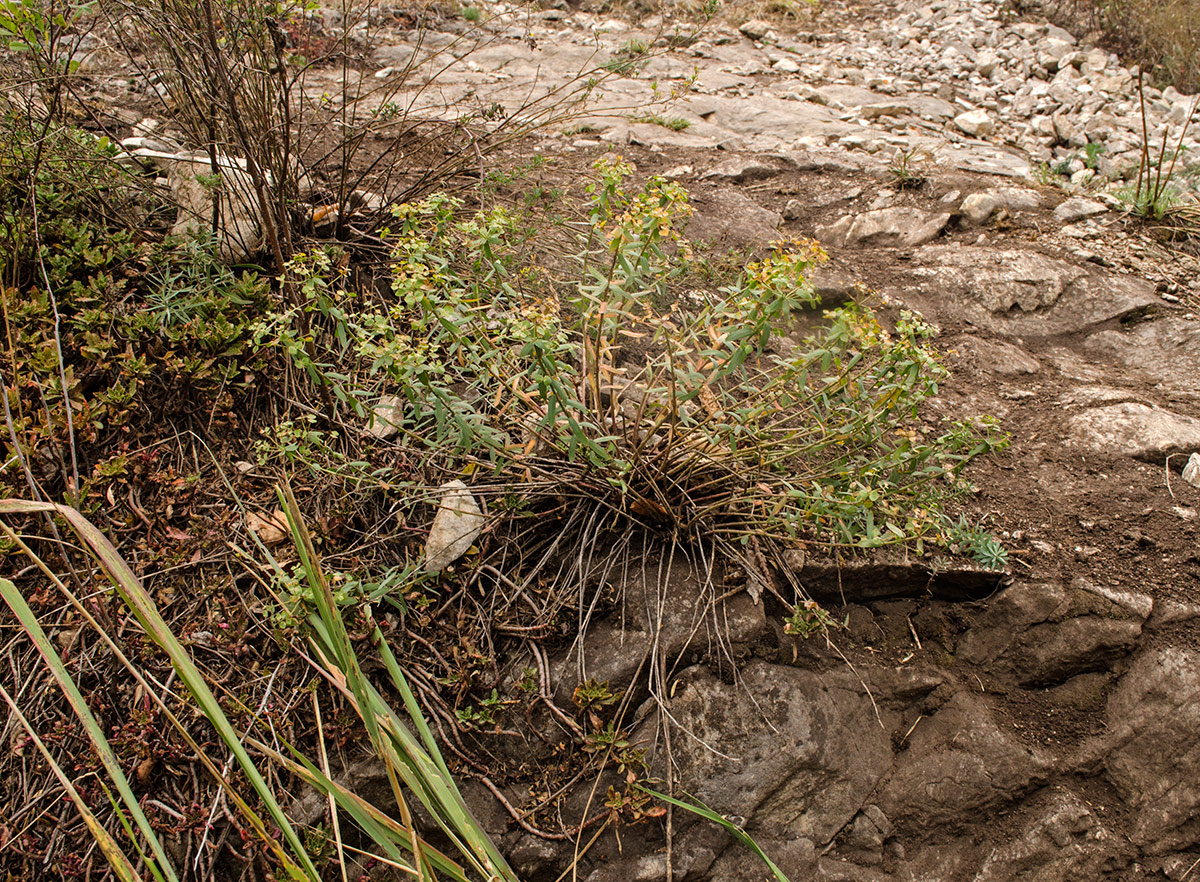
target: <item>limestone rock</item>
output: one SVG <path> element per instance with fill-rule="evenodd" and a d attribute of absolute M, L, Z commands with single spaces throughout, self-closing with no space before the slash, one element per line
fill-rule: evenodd
<path fill-rule="evenodd" d="M 1035 878 L 1040 882 L 1074 882 L 1078 880 L 1106 878 L 1106 872 L 1123 868 L 1129 861 L 1119 838 L 1100 821 L 1079 796 L 1063 788 L 1055 787 L 1051 792 L 1048 804 L 1032 813 L 1021 834 L 1011 842 L 992 848 L 972 882 L 1019 882 Z"/>
<path fill-rule="evenodd" d="M 594 622 L 586 631 L 572 651 L 551 659 L 551 678 L 560 699 L 568 704 L 575 685 L 587 679 L 608 680 L 616 689 L 627 689 L 650 647 L 655 645 L 673 663 L 686 653 L 741 659 L 774 644 L 775 637 L 761 604 L 753 602 L 748 593 L 738 593 L 714 605 L 702 574 L 688 563 L 676 560 L 658 576 L 658 569 L 632 573 L 624 585 L 622 613 L 619 619 Z"/>
<path fill-rule="evenodd" d="M 403 399 L 395 395 L 383 395 L 372 410 L 367 430 L 370 435 L 379 440 L 385 440 L 396 435 L 402 422 L 405 403 Z"/>
<path fill-rule="evenodd" d="M 778 238 L 782 217 L 777 213 L 763 208 L 746 195 L 736 190 L 723 189 L 712 193 L 693 196 L 692 202 L 695 213 L 687 225 L 686 234 L 690 240 L 707 242 L 726 247 L 760 247 Z"/>
<path fill-rule="evenodd" d="M 739 28 L 739 32 L 744 36 L 752 40 L 759 41 L 763 40 L 772 30 L 772 26 L 770 22 L 760 19 L 750 19 L 742 24 Z"/>
<path fill-rule="evenodd" d="M 820 858 L 812 841 L 803 837 L 793 837 L 785 834 L 778 837 L 755 832 L 754 839 L 790 880 L 827 880 L 831 878 L 819 871 L 819 864 L 824 863 Z M 715 882 L 764 882 L 775 877 L 770 875 L 761 859 L 748 849 L 736 846 L 726 848 L 703 878 Z"/>
<path fill-rule="evenodd" d="M 214 177 L 210 163 L 206 158 L 182 155 L 167 163 L 167 178 L 173 199 L 178 207 L 178 217 L 171 230 L 171 235 L 193 235 L 211 230 L 214 205 L 218 208 L 218 254 L 229 263 L 248 262 L 262 247 L 256 196 L 250 174 L 232 162 L 221 165 L 219 175 Z"/>
<path fill-rule="evenodd" d="M 1021 211 L 1032 210 L 1040 207 L 1042 200 L 1040 195 L 1034 191 L 1017 187 L 991 188 L 966 196 L 959 209 L 959 213 L 968 225 L 981 225 L 1002 209 L 1012 214 Z"/>
<path fill-rule="evenodd" d="M 1107 211 L 1107 205 L 1080 197 L 1074 197 L 1065 201 L 1055 208 L 1054 213 L 1055 217 L 1063 223 L 1072 223 Z"/>
<path fill-rule="evenodd" d="M 1166 647 L 1143 654 L 1120 680 L 1108 703 L 1107 716 L 1115 743 L 1105 762 L 1106 774 L 1120 790 L 1135 813 L 1132 836 L 1134 843 L 1157 855 L 1189 848 L 1200 840 L 1200 652 L 1179 647 Z"/>
<path fill-rule="evenodd" d="M 1010 343 L 998 340 L 990 340 L 977 337 L 969 337 L 962 340 L 956 347 L 971 353 L 976 357 L 980 369 L 1002 376 L 1009 377 L 1031 376 L 1040 372 L 1041 366 L 1037 359 L 1024 350 Z"/>
<path fill-rule="evenodd" d="M 455 562 L 467 551 L 482 532 L 485 522 L 483 512 L 463 481 L 455 480 L 442 485 L 439 489 L 441 500 L 425 545 L 425 558 L 424 569 L 428 572 L 438 572 Z"/>
<path fill-rule="evenodd" d="M 732 158 L 720 163 L 701 175 L 701 180 L 713 180 L 734 183 L 741 183 L 768 178 L 777 175 L 780 171 L 774 166 L 754 159 Z"/>
<path fill-rule="evenodd" d="M 1169 316 L 1158 316 L 1155 320 L 1134 323 L 1130 328 L 1105 329 L 1089 336 L 1085 342 L 1088 352 L 1124 366 L 1126 376 L 1141 374 L 1145 384 L 1168 393 L 1183 393 L 1183 397 L 1191 398 L 1200 393 L 1200 328 L 1195 321 Z"/>
<path fill-rule="evenodd" d="M 957 656 L 964 661 L 986 667 L 988 673 L 1029 687 L 1057 683 L 1084 672 L 1106 670 L 1113 661 L 1131 652 L 1141 634 L 1142 625 L 1150 612 L 1151 603 L 1149 597 L 1111 597 L 1103 590 L 1078 580 L 1069 589 L 1055 583 L 1016 583 L 1002 592 L 959 642 Z"/>
<path fill-rule="evenodd" d="M 1135 277 L 1110 273 L 1092 265 L 1082 266 L 1031 250 L 1001 249 L 972 246 L 930 244 L 915 252 L 912 272 L 919 286 L 914 305 L 927 316 L 944 302 L 952 303 L 955 315 L 989 331 L 1018 336 L 1038 336 L 1074 332 L 1148 308 L 1159 303 L 1153 285 Z"/>
<path fill-rule="evenodd" d="M 830 226 L 817 229 L 818 238 L 835 247 L 915 247 L 926 243 L 937 237 L 949 221 L 950 215 L 946 213 L 931 215 L 914 208 L 899 207 L 873 209 L 852 218 L 847 217 Z"/>
<path fill-rule="evenodd" d="M 1128 456 L 1160 464 L 1168 454 L 1195 452 L 1200 449 L 1200 419 L 1176 413 L 1157 407 L 1137 402 L 1123 402 L 1090 409 L 1071 417 L 1068 423 L 1069 431 L 1075 439 L 1092 450 L 1103 453 Z"/>
<path fill-rule="evenodd" d="M 966 134 L 979 137 L 985 137 L 991 134 L 995 129 L 995 123 L 985 110 L 976 110 L 960 114 L 954 118 L 954 123 L 957 128 Z"/>

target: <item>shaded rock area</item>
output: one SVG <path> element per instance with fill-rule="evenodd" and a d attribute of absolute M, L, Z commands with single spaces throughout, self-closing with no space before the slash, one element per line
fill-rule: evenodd
<path fill-rule="evenodd" d="M 972 246 L 928 245 L 919 253 L 913 275 L 918 282 L 912 297 L 914 303 L 928 304 L 930 313 L 953 313 L 984 329 L 1008 336 L 1057 335 L 1090 329 L 1160 304 L 1153 287 L 1144 281 L 1033 250 L 1011 250 Z"/>
<path fill-rule="evenodd" d="M 689 657 L 700 663 L 676 665 L 665 695 L 645 701 L 633 739 L 648 746 L 651 772 L 662 776 L 670 762 L 678 788 L 744 827 L 792 880 L 1047 880 L 1159 878 L 1149 867 L 1177 867 L 1200 843 L 1200 656 L 1194 649 L 1141 649 L 1155 604 L 1151 596 L 1076 579 L 1071 583 L 1016 580 L 987 599 L 965 602 L 919 598 L 872 600 L 847 591 L 844 630 L 830 633 L 838 646 L 779 635 L 774 650 L 761 640 L 734 676 L 719 673 L 704 650 Z M 716 829 L 677 813 L 671 870 L 684 879 L 762 880 L 770 877 L 759 859 Z M 609 850 L 586 878 L 596 881 L 665 878 L 667 855 L 653 846 L 654 834 L 634 829 L 622 832 L 624 855 Z M 1032 738 L 1013 707 L 1032 701 L 1078 718 L 1092 734 L 1056 742 Z"/>

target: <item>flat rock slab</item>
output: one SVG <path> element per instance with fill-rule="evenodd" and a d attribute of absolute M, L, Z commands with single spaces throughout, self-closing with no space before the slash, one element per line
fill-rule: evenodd
<path fill-rule="evenodd" d="M 1069 433 L 1080 443 L 1096 452 L 1128 456 L 1150 462 L 1161 463 L 1169 454 L 1190 453 L 1200 450 L 1200 420 L 1143 403 L 1126 401 L 1093 408 L 1072 416 L 1068 422 Z"/>
<path fill-rule="evenodd" d="M 692 195 L 693 215 L 686 228 L 686 236 L 693 241 L 706 243 L 725 248 L 748 247 L 761 247 L 779 238 L 779 228 L 783 222 L 782 216 L 759 205 L 746 195 L 735 190 L 716 190 Z"/>
<path fill-rule="evenodd" d="M 1164 392 L 1181 392 L 1191 395 L 1200 394 L 1200 326 L 1196 322 L 1164 315 L 1153 321 L 1136 323 L 1130 328 L 1106 329 L 1089 336 L 1085 342 L 1085 348 L 1088 354 L 1114 360 L 1141 373 L 1149 385 Z"/>
<path fill-rule="evenodd" d="M 966 662 L 987 667 L 988 675 L 1027 686 L 1041 686 L 1062 682 L 1083 672 L 1105 670 L 1116 660 L 1128 654 L 1136 644 L 1152 603 L 1148 597 L 1118 596 L 1080 581 L 1067 588 L 1056 583 L 1016 583 L 998 596 L 957 645 L 956 656 Z"/>
<path fill-rule="evenodd" d="M 1035 337 L 1073 333 L 1159 305 L 1160 301 L 1152 284 L 1143 280 L 1077 264 L 1038 252 L 940 244 L 924 246 L 915 253 L 912 274 L 918 280 L 915 296 L 939 311 L 954 313 L 987 330 L 1006 335 Z"/>
<path fill-rule="evenodd" d="M 856 216 L 846 216 L 828 227 L 819 228 L 816 232 L 819 240 L 833 247 L 914 247 L 925 244 L 938 236 L 950 220 L 950 213 L 932 214 L 910 207 L 892 207 L 872 210 Z"/>
<path fill-rule="evenodd" d="M 1065 788 L 1054 787 L 1045 805 L 1027 812 L 1022 833 L 1012 841 L 994 848 L 987 856 L 973 882 L 1020 882 L 1034 878 L 1040 882 L 1073 882 L 1106 878 L 1104 873 L 1123 868 L 1129 861 L 1127 847 L 1117 835 L 1103 825 L 1081 797 Z M 1037 867 L 1035 876 L 1029 876 L 1029 869 Z"/>
<path fill-rule="evenodd" d="M 1012 344 L 999 340 L 991 340 L 975 337 L 968 337 L 954 343 L 954 349 L 973 357 L 976 365 L 980 370 L 1004 377 L 1028 377 L 1039 373 L 1041 369 L 1039 361 L 1028 352 Z"/>
<path fill-rule="evenodd" d="M 820 105 L 761 95 L 742 98 L 710 95 L 690 98 L 679 105 L 681 109 L 694 113 L 714 124 L 743 134 L 756 149 L 790 148 L 802 139 L 817 139 L 823 142 L 832 141 L 844 135 L 860 132 L 861 127 L 841 121 L 836 112 Z"/>
<path fill-rule="evenodd" d="M 817 600 L 857 603 L 896 597 L 919 597 L 932 596 L 941 600 L 971 600 L 983 598 L 993 593 L 1007 576 L 1006 572 L 989 569 L 969 561 L 933 561 L 913 559 L 886 560 L 887 552 L 878 552 L 872 559 L 807 559 L 796 572 L 805 589 Z"/>

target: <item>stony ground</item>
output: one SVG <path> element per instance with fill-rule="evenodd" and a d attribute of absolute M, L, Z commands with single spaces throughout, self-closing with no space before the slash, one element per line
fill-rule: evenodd
<path fill-rule="evenodd" d="M 1144 127 L 1133 76 L 1117 59 L 1044 22 L 1021 20 L 993 3 L 942 0 L 929 3 L 831 3 L 809 18 L 676 27 L 658 16 L 639 23 L 567 8 L 542 11 L 493 36 L 423 89 L 402 92 L 416 108 L 518 106 L 641 40 L 652 49 L 602 86 L 589 113 L 535 141 L 550 179 L 568 182 L 600 155 L 614 151 L 688 186 L 698 210 L 689 235 L 718 247 L 757 247 L 779 237 L 816 236 L 832 257 L 815 282 L 831 303 L 868 288 L 887 309 L 915 308 L 937 324 L 955 376 L 940 400 L 945 414 L 993 413 L 1013 438 L 1010 451 L 976 469 L 977 507 L 1007 542 L 1012 570 L 1005 580 L 907 562 L 802 563 L 798 576 L 848 626 L 828 644 L 785 637 L 777 620 L 740 593 L 710 610 L 697 601 L 696 575 L 680 560 L 662 589 L 630 583 L 623 618 L 594 627 L 581 651 L 549 661 L 565 694 L 586 675 L 628 684 L 654 637 L 666 660 L 671 758 L 683 787 L 747 828 L 792 879 L 929 882 L 1182 879 L 1200 876 L 1200 560 L 1196 544 L 1200 490 L 1181 476 L 1189 454 L 1200 449 L 1200 267 L 1185 243 L 1171 243 L 1120 210 L 1121 171 L 1138 162 Z M 670 852 L 658 824 L 600 840 L 580 863 L 579 876 L 597 881 L 677 879 L 767 879 L 761 863 L 707 826 L 676 814 Z M 462 46 L 460 32 L 415 36 L 397 28 L 385 34 L 363 81 L 386 82 L 417 54 Z M 565 862 L 559 847 L 509 827 L 507 816 L 482 804 L 527 879 L 554 879 Z M 1147 89 L 1145 132 L 1156 146 L 1164 129 L 1176 138 L 1192 105 L 1188 97 Z M 663 714 L 652 700 L 640 711 L 637 736 L 661 745 Z M 679 132 L 646 119 L 687 121 Z M 1194 203 L 1195 176 L 1178 180 Z"/>

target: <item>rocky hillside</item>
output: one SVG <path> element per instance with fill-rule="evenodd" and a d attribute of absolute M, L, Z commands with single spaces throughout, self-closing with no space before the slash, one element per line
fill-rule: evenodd
<path fill-rule="evenodd" d="M 1012 440 L 1007 452 L 971 464 L 969 510 L 1003 541 L 972 564 L 899 553 L 834 557 L 794 552 L 784 573 L 828 612 L 805 638 L 747 573 L 697 554 L 653 552 L 610 579 L 613 598 L 593 620 L 580 603 L 580 637 L 518 644 L 504 664 L 536 674 L 539 701 L 569 707 L 579 685 L 607 683 L 604 696 L 629 695 L 628 741 L 645 747 L 650 771 L 745 829 L 793 882 L 1110 882 L 1200 878 L 1200 455 L 1200 205 L 1200 128 L 1195 97 L 1155 88 L 1115 57 L 1044 21 L 1022 19 L 1005 5 L 967 0 L 829 2 L 703 24 L 659 14 L 637 20 L 563 5 L 521 13 L 466 47 L 461 22 L 422 32 L 397 15 L 372 34 L 365 68 L 331 65 L 313 71 L 306 85 L 316 95 L 354 78 L 370 108 L 374 87 L 403 82 L 373 109 L 435 115 L 453 132 L 456 120 L 502 120 L 573 87 L 596 64 L 608 71 L 578 113 L 512 148 L 537 174 L 515 182 L 516 191 L 541 179 L 575 196 L 596 159 L 615 154 L 688 189 L 695 212 L 685 233 L 714 262 L 730 248 L 753 254 L 776 240 L 816 238 L 831 256 L 811 277 L 822 306 L 869 300 L 891 324 L 913 309 L 938 328 L 936 345 L 953 372 L 934 400 L 928 428 L 971 414 L 992 414 Z M 586 848 L 533 824 L 515 807 L 552 798 L 531 784 L 489 778 L 477 764 L 465 778 L 470 803 L 524 880 L 557 880 L 575 862 L 574 878 L 598 882 L 770 880 L 766 864 L 716 827 L 680 810 L 605 832 Z M 98 40 L 77 57 L 102 103 L 131 106 L 158 88 Z M 179 133 L 146 119 L 141 105 L 128 114 L 123 161 L 151 164 L 169 177 L 197 157 L 179 152 Z M 621 770 L 555 792 L 564 830 L 604 812 Z M 343 776 L 386 793 L 380 770 L 345 749 Z M 794 351 L 819 319 L 816 312 L 770 342 L 774 353 Z M 244 217 L 226 225 L 224 258 L 240 263 L 255 250 L 234 233 Z M 560 719 L 515 739 L 554 752 Z M 246 486 L 256 478 L 249 446 L 229 454 Z M 313 17 L 317 32 L 339 34 L 336 11 Z M 320 233 L 322 208 L 308 205 L 304 221 Z M 297 800 L 295 814 L 319 817 L 323 807 Z M 379 209 L 386 197 L 364 192 L 358 202 Z"/>
<path fill-rule="evenodd" d="M 656 48 L 628 77 L 605 84 L 603 100 L 617 107 L 650 99 L 652 83 L 679 93 L 661 114 L 689 122 L 678 130 L 613 114 L 588 117 L 589 130 L 543 140 L 539 149 L 568 163 L 614 149 L 688 186 L 699 208 L 689 235 L 725 246 L 759 245 L 780 236 L 816 236 L 832 253 L 817 288 L 832 303 L 853 295 L 860 284 L 939 323 L 956 373 L 941 402 L 946 412 L 992 412 L 1013 438 L 1011 452 L 976 471 L 978 510 L 989 513 L 1011 551 L 1011 573 L 1000 584 L 971 572 L 935 572 L 907 562 L 797 562 L 797 577 L 847 625 L 823 639 L 796 640 L 743 594 L 708 609 L 696 602 L 697 581 L 686 565 L 660 592 L 630 584 L 622 620 L 600 625 L 563 661 L 560 689 L 590 676 L 628 684 L 651 643 L 666 656 L 670 693 L 645 704 L 637 733 L 676 769 L 682 787 L 745 826 L 793 880 L 964 880 L 1185 879 L 1200 867 L 1200 665 L 1196 487 L 1180 476 L 1189 455 L 1200 449 L 1200 270 L 1186 243 L 1172 245 L 1127 212 L 1144 141 L 1184 146 L 1173 180 L 1181 204 L 1196 204 L 1196 128 L 1183 133 L 1195 98 L 1146 87 L 1144 124 L 1135 71 L 1051 24 L 1019 19 L 1001 5 L 949 2 L 844 5 L 792 27 L 755 20 L 702 30 L 686 47 L 665 51 L 658 18 L 633 26 L 616 18 L 552 8 L 530 25 L 528 50 L 505 46 L 462 77 L 464 89 L 489 100 L 519 91 L 535 72 L 551 79 L 587 51 L 615 52 L 639 39 Z M 677 813 L 670 851 L 654 829 L 591 849 L 592 880 L 705 879 L 769 879 L 758 859 Z M 555 876 L 553 852 L 528 833 L 512 843 L 517 865 L 532 878 Z"/>

